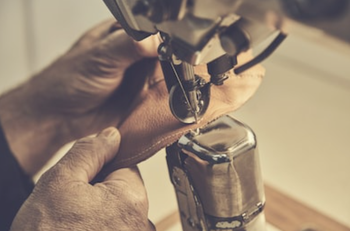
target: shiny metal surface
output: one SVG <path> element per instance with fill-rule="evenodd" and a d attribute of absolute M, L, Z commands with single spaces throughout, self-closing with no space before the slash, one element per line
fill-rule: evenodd
<path fill-rule="evenodd" d="M 197 130 L 194 130 L 183 136 L 179 140 L 178 145 L 186 151 L 191 152 L 199 156 L 205 154 L 209 156 L 215 156 L 217 155 L 226 156 L 227 160 L 226 163 L 230 161 L 242 152 L 247 151 L 255 147 L 256 143 L 255 135 L 250 129 L 250 128 L 229 116 L 224 116 L 212 122 L 205 127 Z"/>
<path fill-rule="evenodd" d="M 213 1 L 209 0 L 201 1 L 196 0 L 191 2 L 183 0 L 183 7 L 181 13 L 181 17 L 174 19 L 167 20 L 167 19 L 157 22 L 152 22 L 152 17 L 145 15 L 135 15 L 132 8 L 140 1 L 134 0 L 105 0 L 106 3 L 111 2 L 115 2 L 119 7 L 127 25 L 133 30 L 152 34 L 160 32 L 170 37 L 172 46 L 177 57 L 193 65 L 205 64 L 225 54 L 221 46 L 219 35 L 223 29 L 237 21 L 242 16 L 235 13 L 244 1 L 240 0 L 227 1 L 225 0 Z M 253 45 L 255 38 L 264 39 L 264 35 L 275 29 L 271 27 L 267 27 L 260 22 L 253 22 L 258 24 L 259 32 L 266 29 L 268 32 L 260 33 L 251 37 Z M 171 3 L 166 1 L 158 0 L 146 0 L 155 5 L 162 4 L 166 5 Z M 174 13 L 170 10 L 169 14 Z"/>
<path fill-rule="evenodd" d="M 319 29 L 339 39 L 350 42 L 350 30 L 347 29 L 350 23 L 350 5 L 348 0 L 321 0 L 317 1 L 295 0 L 234 0 L 230 1 L 224 0 L 196 0 L 190 1 L 184 0 L 178 1 L 179 9 L 175 10 L 171 9 L 172 1 L 158 0 L 103 0 L 106 2 L 114 2 L 118 5 L 127 24 L 131 29 L 152 34 L 159 32 L 165 33 L 171 38 L 171 42 L 177 56 L 182 60 L 195 65 L 207 63 L 217 58 L 225 53 L 220 44 L 220 34 L 226 27 L 231 25 L 241 18 L 250 23 L 244 26 L 243 31 L 247 32 L 249 39 L 249 48 L 253 47 L 261 41 L 265 39 L 274 31 L 281 30 L 286 33 L 298 33 L 298 31 L 292 29 L 296 26 L 296 22 Z M 147 2 L 150 6 L 154 5 L 153 14 L 135 14 L 134 7 L 141 2 Z M 161 17 L 163 19 L 155 22 L 153 21 L 154 15 Z M 176 14 L 177 17 L 170 18 L 172 14 Z M 162 4 L 163 8 L 155 7 Z"/>
<path fill-rule="evenodd" d="M 167 149 L 169 170 L 176 192 L 184 231 L 193 230 L 238 230 L 261 231 L 266 229 L 263 215 L 263 209 L 265 201 L 258 154 L 257 152 L 255 135 L 250 128 L 229 116 L 223 116 L 201 129 L 189 133 L 180 138 L 178 144 Z M 193 221 L 193 225 L 188 226 L 189 220 Z"/>
<path fill-rule="evenodd" d="M 206 83 L 204 79 L 194 74 L 193 66 L 185 62 L 178 65 L 174 65 L 171 61 L 162 61 L 162 68 L 169 91 L 169 103 L 170 109 L 174 117 L 180 121 L 184 123 L 197 123 L 203 116 L 207 110 L 209 105 L 210 97 L 210 84 Z M 169 68 L 165 68 L 168 66 L 172 67 L 171 68 L 171 72 L 169 74 Z"/>

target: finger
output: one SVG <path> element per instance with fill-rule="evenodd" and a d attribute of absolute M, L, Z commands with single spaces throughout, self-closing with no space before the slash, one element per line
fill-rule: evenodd
<path fill-rule="evenodd" d="M 119 28 L 121 28 L 121 27 L 117 21 L 113 18 L 110 18 L 98 24 L 86 32 L 83 36 L 83 37 L 87 37 L 94 38 L 97 40 L 101 39 L 107 36 L 114 31 L 115 31 Z"/>
<path fill-rule="evenodd" d="M 102 22 L 89 30 L 82 35 L 75 44 L 74 43 L 71 49 L 77 49 L 83 47 L 88 47 L 95 43 L 96 43 L 102 40 L 107 37 L 110 33 L 117 30 L 117 28 L 121 28 L 120 24 L 114 19 L 109 19 Z"/>
<path fill-rule="evenodd" d="M 101 49 L 100 52 L 119 62 L 124 64 L 124 65 L 128 66 L 144 58 L 157 57 L 157 49 L 160 42 L 156 36 L 151 36 L 139 42 L 134 41 L 130 36 L 126 34 L 124 30 L 117 30 L 105 38 L 105 40 L 100 44 L 99 48 Z"/>
<path fill-rule="evenodd" d="M 104 183 L 113 183 L 113 182 L 118 184 L 121 182 L 126 182 L 131 188 L 135 188 L 142 189 L 143 192 L 144 190 L 144 183 L 139 170 L 137 166 L 133 166 L 135 167 L 125 168 L 119 169 L 112 172 L 104 178 Z"/>
<path fill-rule="evenodd" d="M 161 42 L 159 37 L 155 35 L 152 35 L 138 42 L 136 41 L 134 41 L 134 45 L 136 49 L 137 52 L 143 57 L 156 57 L 158 56 L 158 52 L 157 51 L 158 47 Z"/>
<path fill-rule="evenodd" d="M 107 162 L 114 158 L 119 148 L 120 140 L 120 136 L 119 131 L 115 128 L 111 127 L 104 130 L 95 137 L 85 138 L 78 140 L 73 147 L 62 159 L 55 167 L 64 175 L 68 176 L 72 179 L 82 181 L 87 183 L 91 181 L 97 174 Z"/>
<path fill-rule="evenodd" d="M 140 209 L 145 209 L 143 210 L 148 211 L 148 201 L 147 194 L 142 177 L 137 166 L 133 166 L 135 167 L 125 168 L 119 169 L 112 172 L 105 177 L 103 181 L 97 184 L 99 188 L 101 184 L 109 188 L 109 190 L 117 192 L 122 188 L 122 192 L 128 192 L 128 200 L 133 203 L 137 203 Z"/>
<path fill-rule="evenodd" d="M 100 187 L 103 185 L 102 189 L 104 190 L 109 189 L 107 190 L 117 197 L 117 201 L 122 199 L 124 206 L 129 209 L 130 213 L 135 215 L 134 219 L 136 219 L 131 223 L 137 224 L 137 230 L 155 231 L 154 225 L 147 218 L 149 206 L 146 189 L 140 173 L 138 168 L 135 166 L 133 167 L 120 169 L 116 170 L 108 175 L 103 182 L 95 185 L 95 187 Z"/>

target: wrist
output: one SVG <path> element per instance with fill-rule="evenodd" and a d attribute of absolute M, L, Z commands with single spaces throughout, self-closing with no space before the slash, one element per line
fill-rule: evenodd
<path fill-rule="evenodd" d="M 0 121 L 2 128 L 12 152 L 22 168 L 28 175 L 33 175 L 43 167 L 43 166 L 60 147 L 65 143 L 61 130 L 61 120 L 53 115 L 43 114 L 41 112 L 35 105 L 35 97 L 31 96 L 30 91 L 28 91 L 27 86 L 24 85 L 15 89 L 0 97 Z"/>

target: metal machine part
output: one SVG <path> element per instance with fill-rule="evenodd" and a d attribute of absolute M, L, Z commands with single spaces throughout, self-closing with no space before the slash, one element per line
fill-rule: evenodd
<path fill-rule="evenodd" d="M 204 92 L 200 90 L 201 86 L 197 86 L 197 78 L 189 71 L 184 71 L 179 68 L 174 68 L 173 57 L 182 62 L 182 69 L 190 70 L 189 65 L 207 64 L 210 69 L 211 83 L 221 85 L 227 77 L 224 72 L 234 67 L 234 73 L 238 74 L 262 61 L 273 52 L 286 36 L 286 31 L 291 32 L 289 27 L 290 21 L 296 21 L 322 30 L 340 39 L 350 42 L 350 30 L 345 29 L 350 25 L 350 0 L 234 0 L 230 1 L 224 0 L 180 0 L 176 1 L 168 0 L 104 0 L 111 12 L 116 17 L 128 34 L 136 40 L 140 40 L 152 34 L 160 33 L 165 40 L 165 44 L 160 50 L 165 50 L 173 58 L 161 59 L 170 95 L 170 107 L 174 116 L 183 123 L 193 123 L 198 121 L 205 112 L 207 105 L 200 105 L 210 100 L 204 100 L 199 97 L 209 91 Z M 276 32 L 280 32 L 269 48 L 251 61 L 238 67 L 234 61 L 240 53 L 254 47 L 262 41 Z M 174 79 L 174 74 L 167 75 L 171 73 L 165 62 L 169 62 L 170 68 L 179 71 Z M 183 84 L 193 86 L 185 89 Z M 160 57 L 164 58 L 164 53 L 160 53 Z M 225 56 L 229 56 L 232 61 L 228 60 Z M 203 98 L 208 99 L 209 95 Z M 171 90 L 173 86 L 175 90 Z"/>
<path fill-rule="evenodd" d="M 207 63 L 226 53 L 220 43 L 226 44 L 227 39 L 232 39 L 236 41 L 237 50 L 243 49 L 248 45 L 252 47 L 275 31 L 294 32 L 289 30 L 288 24 L 292 19 L 302 23 L 322 30 L 340 39 L 350 42 L 350 31 L 346 29 L 350 22 L 350 0 L 267 0 L 263 1 L 257 0 L 234 0 L 230 1 L 224 0 L 180 0 L 176 1 L 166 0 L 103 0 L 118 20 L 132 37 L 139 40 L 151 34 L 161 32 L 168 35 L 171 39 L 171 43 L 178 58 L 194 65 L 201 63 Z M 230 33 L 225 32 L 230 27 Z"/>
<path fill-rule="evenodd" d="M 244 48 L 241 43 L 237 43 L 237 53 L 250 47 L 269 36 L 270 34 L 279 29 L 274 26 L 267 25 L 263 22 L 253 21 L 248 18 L 244 18 L 235 13 L 245 1 L 239 0 L 228 1 L 224 0 L 217 1 L 207 0 L 181 0 L 177 1 L 165 0 L 104 0 L 106 4 L 114 15 L 130 35 L 137 40 L 141 40 L 149 35 L 160 32 L 167 35 L 170 39 L 169 44 L 173 49 L 174 54 L 181 60 L 189 63 L 193 65 L 205 64 L 227 53 L 221 45 L 221 40 L 227 39 L 227 36 L 221 36 L 221 34 L 225 34 L 225 30 L 237 22 L 235 37 L 244 37 Z M 230 55 L 236 55 L 231 52 Z"/>
<path fill-rule="evenodd" d="M 170 177 L 176 192 L 183 230 L 190 231 L 210 231 L 214 230 L 237 231 L 265 231 L 265 221 L 263 211 L 265 200 L 255 136 L 250 128 L 229 116 L 223 116 L 201 129 L 190 132 L 180 138 L 178 142 L 167 148 L 167 159 Z"/>
<path fill-rule="evenodd" d="M 199 76 L 195 75 L 192 65 L 184 61 L 177 60 L 174 56 L 171 47 L 165 42 L 160 45 L 158 50 L 159 58 L 166 83 L 169 93 L 169 104 L 171 111 L 175 118 L 184 123 L 193 123 L 198 121 L 204 114 L 208 108 L 210 96 L 210 84 L 208 84 Z"/>
<path fill-rule="evenodd" d="M 177 1 L 165 0 L 103 0 L 130 36 L 138 40 L 159 32 L 163 40 L 158 51 L 169 93 L 169 105 L 174 116 L 183 123 L 194 123 L 201 119 L 209 105 L 210 84 L 221 85 L 227 78 L 226 72 L 236 65 L 236 56 L 262 41 L 275 32 L 278 28 L 267 26 L 263 23 L 255 22 L 240 16 L 235 13 L 244 1 L 238 0 L 231 1 L 191 0 L 181 0 Z M 194 75 L 192 65 L 207 64 L 211 78 L 210 82 L 206 83 L 199 77 Z"/>

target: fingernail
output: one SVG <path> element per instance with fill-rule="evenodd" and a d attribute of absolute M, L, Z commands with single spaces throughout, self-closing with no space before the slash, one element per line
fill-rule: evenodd
<path fill-rule="evenodd" d="M 107 137 L 114 137 L 119 136 L 119 131 L 115 128 L 113 127 L 109 127 L 105 129 L 96 136 L 99 137 L 103 136 Z"/>

